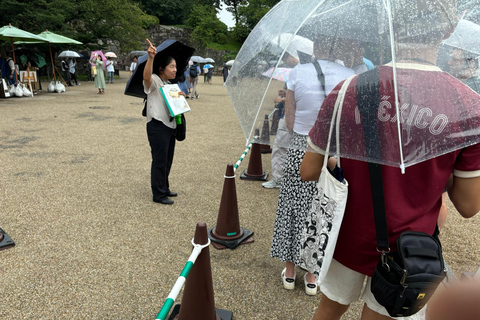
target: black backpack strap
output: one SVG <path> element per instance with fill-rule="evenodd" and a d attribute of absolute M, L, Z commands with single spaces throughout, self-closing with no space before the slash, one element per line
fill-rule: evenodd
<path fill-rule="evenodd" d="M 321 86 L 322 89 L 326 97 L 327 94 L 325 88 L 325 76 L 317 59 L 315 58 L 312 62 L 317 72 L 317 76 L 320 82 Z"/>
<path fill-rule="evenodd" d="M 380 159 L 380 144 L 378 132 L 377 116 L 378 108 L 380 101 L 380 82 L 379 69 L 377 68 L 360 74 L 357 79 L 357 105 L 361 116 L 365 138 L 365 147 L 369 158 Z M 375 223 L 377 242 L 377 249 L 385 249 L 389 248 L 388 233 L 385 210 L 385 205 L 381 165 L 374 163 L 368 163 L 369 168 L 370 184 Z"/>

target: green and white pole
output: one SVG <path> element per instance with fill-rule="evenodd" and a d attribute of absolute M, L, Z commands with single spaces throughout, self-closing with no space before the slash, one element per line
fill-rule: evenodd
<path fill-rule="evenodd" d="M 247 154 L 250 149 L 251 149 L 253 142 L 251 142 L 242 154 L 236 163 L 233 167 L 234 171 L 235 172 L 239 165 L 240 165 L 244 158 Z"/>
<path fill-rule="evenodd" d="M 207 243 L 203 245 L 195 244 L 192 238 L 192 244 L 194 247 L 191 254 L 180 275 L 172 289 L 170 293 L 162 307 L 157 316 L 156 319 L 165 320 L 183 286 L 190 271 L 203 248 L 210 246 L 210 238 Z"/>

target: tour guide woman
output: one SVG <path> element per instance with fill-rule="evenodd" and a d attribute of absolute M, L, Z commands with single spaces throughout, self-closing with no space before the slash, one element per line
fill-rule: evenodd
<path fill-rule="evenodd" d="M 159 88 L 169 83 L 169 80 L 175 78 L 177 72 L 175 59 L 169 56 L 161 57 L 156 57 L 160 62 L 159 70 L 153 70 L 153 64 L 156 53 L 156 49 L 147 38 L 149 45 L 148 52 L 148 57 L 143 74 L 143 79 L 144 91 L 147 95 L 147 133 L 152 155 L 151 174 L 151 186 L 153 194 L 153 201 L 164 204 L 172 204 L 175 202 L 169 198 L 177 196 L 177 193 L 171 191 L 169 187 L 169 182 L 168 178 L 173 160 L 175 145 L 175 137 L 174 133 L 176 126 L 176 122 L 171 118 L 164 100 L 160 92 Z M 183 92 L 178 94 L 185 96 Z"/>

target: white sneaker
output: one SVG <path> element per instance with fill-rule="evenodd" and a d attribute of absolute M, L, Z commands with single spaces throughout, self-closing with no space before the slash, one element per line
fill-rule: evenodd
<path fill-rule="evenodd" d="M 281 184 L 274 179 L 270 179 L 272 180 L 262 183 L 262 185 L 263 187 L 269 189 L 276 188 L 280 188 Z"/>

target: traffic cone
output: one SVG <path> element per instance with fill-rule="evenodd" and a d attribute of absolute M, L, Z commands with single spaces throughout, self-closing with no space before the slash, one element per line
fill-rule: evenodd
<path fill-rule="evenodd" d="M 234 171 L 232 164 L 228 164 L 226 169 L 225 178 L 218 216 L 216 226 L 208 230 L 208 236 L 212 242 L 212 246 L 217 249 L 224 249 L 226 248 L 233 249 L 242 244 L 252 243 L 254 240 L 252 236 L 254 232 L 240 227 L 236 189 Z"/>
<path fill-rule="evenodd" d="M 275 136 L 277 132 L 278 128 L 279 119 L 280 119 L 279 111 L 278 107 L 275 107 L 275 110 L 272 117 L 272 122 L 270 130 L 270 135 L 271 135 Z"/>
<path fill-rule="evenodd" d="M 266 113 L 265 117 L 261 135 L 260 140 L 260 150 L 262 154 L 267 153 L 271 153 L 272 151 L 271 147 L 270 146 L 270 142 L 269 123 L 269 115 L 267 114 Z"/>
<path fill-rule="evenodd" d="M 222 317 L 218 314 L 232 313 L 225 310 L 216 309 L 215 306 L 211 267 L 210 258 L 209 247 L 205 247 L 201 251 L 187 277 L 183 293 L 182 301 L 179 308 L 179 313 L 172 319 L 179 320 L 226 320 L 231 318 Z M 194 241 L 195 244 L 203 245 L 208 243 L 207 227 L 205 222 L 199 222 L 196 226 Z M 172 311 L 170 318 L 174 315 Z M 178 311 L 178 307 L 174 308 Z"/>
<path fill-rule="evenodd" d="M 263 172 L 262 165 L 261 153 L 259 144 L 254 142 L 251 147 L 250 154 L 249 164 L 247 170 L 243 171 L 239 179 L 248 180 L 266 181 L 268 177 L 268 172 Z M 258 129 L 256 129 L 255 136 L 258 137 Z"/>
<path fill-rule="evenodd" d="M 15 246 L 15 244 L 13 240 L 0 228 L 0 250 L 2 250 L 10 248 L 14 246 Z"/>

